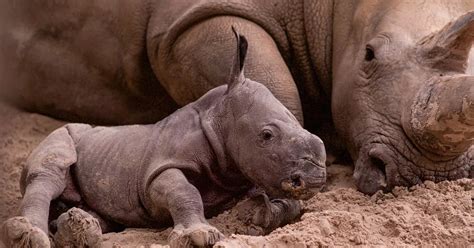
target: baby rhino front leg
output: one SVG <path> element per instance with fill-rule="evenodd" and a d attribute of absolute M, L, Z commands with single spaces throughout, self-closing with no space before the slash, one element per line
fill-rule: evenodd
<path fill-rule="evenodd" d="M 199 247 L 212 246 L 225 236 L 205 220 L 202 199 L 198 190 L 189 182 L 181 171 L 177 169 L 168 169 L 160 174 L 151 184 L 148 190 L 148 194 L 155 210 L 163 209 L 167 209 L 171 215 L 174 223 L 174 228 L 168 239 L 171 247 L 188 247 L 199 246 Z"/>
<path fill-rule="evenodd" d="M 270 200 L 268 196 L 263 192 L 261 192 L 244 201 L 237 206 L 238 214 L 238 218 L 246 223 L 255 225 L 260 228 L 251 227 L 248 232 L 253 235 L 260 235 L 269 233 L 278 227 L 288 224 L 298 218 L 301 214 L 301 204 L 299 200 L 289 199 L 274 199 Z"/>

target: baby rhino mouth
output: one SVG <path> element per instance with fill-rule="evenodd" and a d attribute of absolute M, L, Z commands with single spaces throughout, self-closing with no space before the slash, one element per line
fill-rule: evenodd
<path fill-rule="evenodd" d="M 320 191 L 326 182 L 326 170 L 325 166 L 310 159 L 299 159 L 297 168 L 299 168 L 294 172 L 289 177 L 281 181 L 281 189 L 286 193 L 287 197 L 299 199 L 307 199 L 311 197 Z"/>

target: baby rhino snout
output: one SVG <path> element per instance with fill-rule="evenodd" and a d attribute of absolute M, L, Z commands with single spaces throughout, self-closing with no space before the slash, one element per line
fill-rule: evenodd
<path fill-rule="evenodd" d="M 302 168 L 293 173 L 287 178 L 281 181 L 281 186 L 282 190 L 286 192 L 290 198 L 307 199 L 319 192 L 326 182 L 326 169 L 324 165 L 317 164 L 311 161 L 302 161 Z"/>
<path fill-rule="evenodd" d="M 291 178 L 286 179 L 281 182 L 281 185 L 283 190 L 291 193 L 292 192 L 300 192 L 305 190 L 306 189 L 306 185 L 300 174 L 298 173 L 299 174 L 294 174 L 289 177 Z"/>
<path fill-rule="evenodd" d="M 309 137 L 306 137 L 305 144 L 300 154 L 302 154 L 297 161 L 293 165 L 292 172 L 289 177 L 281 181 L 281 187 L 290 197 L 300 199 L 306 199 L 319 192 L 326 182 L 326 168 L 325 163 L 326 157 L 324 143 L 316 136 L 311 134 Z"/>

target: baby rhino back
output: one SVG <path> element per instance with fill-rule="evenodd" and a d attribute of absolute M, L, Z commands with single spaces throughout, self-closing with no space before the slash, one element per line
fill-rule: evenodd
<path fill-rule="evenodd" d="M 78 159 L 76 164 L 71 170 L 83 199 L 88 206 L 102 216 L 128 226 L 140 226 L 147 225 L 150 221 L 146 211 L 142 206 L 138 190 L 141 167 L 144 163 L 144 155 L 147 149 L 147 144 L 152 131 L 152 125 L 139 125 L 112 127 L 97 127 L 84 130 L 84 125 L 74 123 L 70 128 L 71 135 L 75 139 Z"/>

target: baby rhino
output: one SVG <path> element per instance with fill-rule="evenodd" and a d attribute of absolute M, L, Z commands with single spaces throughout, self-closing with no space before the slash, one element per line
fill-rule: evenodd
<path fill-rule="evenodd" d="M 247 40 L 234 31 L 237 41 L 237 51 L 227 84 L 213 89 L 196 101 L 184 107 L 165 119 L 153 125 L 136 125 L 112 127 L 93 127 L 83 124 L 68 124 L 52 133 L 31 153 L 21 179 L 23 198 L 20 216 L 9 219 L 2 226 L 2 240 L 7 247 L 49 247 L 55 243 L 57 247 L 94 247 L 100 244 L 102 232 L 113 231 L 117 227 L 162 227 L 175 224 L 169 240 L 172 247 L 211 246 L 224 237 L 217 229 L 207 223 L 206 218 L 230 206 L 234 200 L 255 187 L 262 188 L 274 201 L 265 200 L 267 212 L 262 211 L 264 225 L 280 225 L 300 210 L 296 199 L 309 197 L 320 189 L 326 181 L 325 161 L 326 157 L 323 143 L 319 138 L 303 129 L 295 117 L 261 84 L 244 77 L 243 67 L 247 49 Z M 55 223 L 56 233 L 48 239 L 49 220 L 53 220 L 60 207 L 64 210 Z M 290 198 L 295 200 L 284 200 L 275 198 Z"/>

